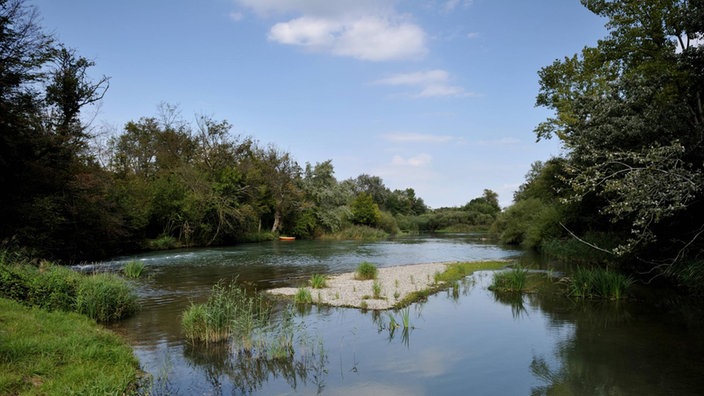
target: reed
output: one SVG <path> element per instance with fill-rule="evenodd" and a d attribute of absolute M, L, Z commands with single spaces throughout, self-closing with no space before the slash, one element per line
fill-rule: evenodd
<path fill-rule="evenodd" d="M 215 343 L 227 340 L 231 338 L 239 343 L 243 348 L 248 349 L 252 347 L 252 336 L 255 330 L 266 325 L 272 306 L 263 294 L 249 294 L 242 288 L 236 285 L 235 281 L 226 284 L 222 281 L 213 286 L 209 299 L 203 304 L 192 304 L 184 313 L 182 317 L 182 326 L 186 338 L 193 342 Z"/>
<path fill-rule="evenodd" d="M 580 268 L 576 269 L 568 281 L 567 295 L 577 298 L 599 298 L 616 300 L 624 298 L 633 281 L 631 278 L 624 275 L 607 269 L 597 268 Z"/>
<path fill-rule="evenodd" d="M 378 271 L 376 265 L 365 261 L 358 265 L 355 275 L 356 279 L 361 280 L 367 280 L 376 279 Z"/>
<path fill-rule="evenodd" d="M 382 286 L 378 280 L 374 280 L 372 287 L 373 298 L 376 299 L 381 299 Z"/>
<path fill-rule="evenodd" d="M 326 280 L 327 282 L 327 277 L 324 275 L 317 274 L 313 274 L 310 279 L 309 282 L 311 287 L 315 289 L 319 289 L 327 287 Z"/>
<path fill-rule="evenodd" d="M 294 302 L 297 304 L 309 304 L 313 301 L 311 293 L 307 288 L 301 287 L 299 288 L 298 288 L 296 293 L 294 296 Z"/>
<path fill-rule="evenodd" d="M 411 308 L 407 307 L 400 311 L 401 321 L 402 324 L 404 329 L 406 329 L 410 328 L 410 309 Z"/>
<path fill-rule="evenodd" d="M 143 273 L 145 269 L 145 265 L 143 262 L 136 260 L 132 260 L 125 265 L 123 269 L 123 274 L 130 278 L 140 278 Z"/>
<path fill-rule="evenodd" d="M 521 292 L 525 290 L 528 271 L 521 267 L 514 267 L 513 269 L 506 271 L 494 273 L 492 285 L 488 286 L 490 290 L 502 292 Z"/>

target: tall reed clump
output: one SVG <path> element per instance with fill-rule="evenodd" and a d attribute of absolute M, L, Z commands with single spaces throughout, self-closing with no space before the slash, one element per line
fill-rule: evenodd
<path fill-rule="evenodd" d="M 252 335 L 255 329 L 262 327 L 267 323 L 271 308 L 269 301 L 261 294 L 249 294 L 233 282 L 227 283 L 221 281 L 212 287 L 210 298 L 203 304 L 192 304 L 184 313 L 182 317 L 182 328 L 187 339 L 194 343 L 199 342 L 210 343 L 224 341 L 231 337 L 235 338 L 245 346 L 250 345 Z"/>
<path fill-rule="evenodd" d="M 299 287 L 301 288 L 298 288 L 294 296 L 294 302 L 297 304 L 309 304 L 313 301 L 311 293 L 308 289 L 304 287 Z"/>
<path fill-rule="evenodd" d="M 377 278 L 377 267 L 373 264 L 365 261 L 360 263 L 357 268 L 355 274 L 355 278 L 359 280 L 369 280 Z"/>
<path fill-rule="evenodd" d="M 140 278 L 143 273 L 145 269 L 145 265 L 142 261 L 132 260 L 125 265 L 123 269 L 123 274 L 130 278 Z"/>
<path fill-rule="evenodd" d="M 489 290 L 501 292 L 522 292 L 526 286 L 528 271 L 521 267 L 516 267 L 507 271 L 494 273 L 492 284 L 489 286 Z"/>
<path fill-rule="evenodd" d="M 78 289 L 76 299 L 76 311 L 100 322 L 113 322 L 129 316 L 135 313 L 138 309 L 137 296 L 127 282 L 118 276 L 113 274 L 97 274 L 84 278 Z"/>
<path fill-rule="evenodd" d="M 633 283 L 633 279 L 622 274 L 607 269 L 597 268 L 588 269 L 579 267 L 574 271 L 568 283 L 567 295 L 578 298 L 601 298 L 615 300 L 624 298 L 628 290 Z"/>

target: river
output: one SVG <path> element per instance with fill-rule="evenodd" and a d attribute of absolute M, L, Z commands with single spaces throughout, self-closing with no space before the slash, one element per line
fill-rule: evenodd
<path fill-rule="evenodd" d="M 434 262 L 512 259 L 536 269 L 559 272 L 565 269 L 516 250 L 510 250 L 485 242 L 480 235 L 422 236 L 372 243 L 329 241 L 275 241 L 224 248 L 169 251 L 122 258 L 94 265 L 103 269 L 117 269 L 131 259 L 145 262 L 147 275 L 134 282 L 143 308 L 137 315 L 112 327 L 132 344 L 144 370 L 154 376 L 152 394 L 209 395 L 253 394 L 422 395 L 704 395 L 704 327 L 700 308 L 674 297 L 660 298 L 639 292 L 637 299 L 617 302 L 573 301 L 558 295 L 500 296 L 487 289 L 493 273 L 481 271 L 464 280 L 459 288 L 446 290 L 410 307 L 410 329 L 392 329 L 391 318 L 398 319 L 400 312 L 366 312 L 349 308 L 310 307 L 295 313 L 298 349 L 292 359 L 272 360 L 247 358 L 227 347 L 193 347 L 184 340 L 180 327 L 180 316 L 190 303 L 207 300 L 210 288 L 220 279 L 234 279 L 256 290 L 301 284 L 313 274 L 330 274 L 351 271 L 363 260 L 382 266 Z"/>

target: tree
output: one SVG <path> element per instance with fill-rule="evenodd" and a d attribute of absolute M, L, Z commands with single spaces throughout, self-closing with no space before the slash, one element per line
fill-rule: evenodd
<path fill-rule="evenodd" d="M 613 225 L 629 235 L 612 253 L 623 256 L 647 255 L 651 266 L 658 260 L 667 266 L 687 256 L 696 257 L 703 249 L 700 237 L 704 232 L 702 198 L 704 182 L 704 108 L 702 101 L 704 86 L 704 48 L 692 44 L 704 38 L 704 4 L 700 1 L 668 0 L 639 1 L 581 0 L 595 14 L 607 18 L 610 34 L 595 47 L 586 47 L 580 54 L 557 61 L 539 72 L 541 86 L 536 104 L 555 110 L 555 116 L 537 127 L 536 132 L 539 139 L 557 136 L 569 153 L 565 168 L 569 191 L 563 191 L 563 197 L 590 207 L 591 212 L 609 217 Z"/>
<path fill-rule="evenodd" d="M 366 192 L 361 192 L 354 200 L 351 205 L 352 217 L 352 222 L 359 225 L 376 226 L 381 219 L 381 212 L 378 205 L 374 200 L 371 194 Z"/>

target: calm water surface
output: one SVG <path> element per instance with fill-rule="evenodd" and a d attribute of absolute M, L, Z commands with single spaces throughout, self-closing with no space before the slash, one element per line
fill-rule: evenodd
<path fill-rule="evenodd" d="M 143 368 L 155 376 L 154 394 L 211 395 L 252 394 L 415 395 L 704 395 L 704 347 L 701 311 L 679 301 L 664 299 L 632 302 L 578 303 L 556 296 L 499 297 L 487 289 L 492 273 L 480 272 L 462 282 L 458 289 L 445 291 L 409 308 L 411 330 L 390 329 L 391 316 L 400 321 L 401 312 L 363 312 L 357 309 L 312 307 L 296 314 L 297 352 L 293 358 L 270 361 L 239 356 L 226 346 L 205 349 L 192 347 L 185 342 L 180 330 L 180 315 L 191 302 L 203 302 L 216 281 L 237 277 L 238 281 L 260 290 L 275 287 L 301 284 L 314 273 L 330 274 L 351 271 L 363 260 L 384 266 L 420 263 L 514 258 L 530 265 L 532 259 L 488 243 L 471 234 L 439 237 L 421 237 L 374 243 L 318 241 L 271 242 L 216 249 L 183 250 L 132 257 L 99 264 L 103 267 L 120 268 L 126 260 L 139 259 L 147 264 L 148 277 L 135 283 L 143 305 L 140 314 L 114 327 L 131 341 Z M 532 263 L 545 269 L 545 263 Z"/>

